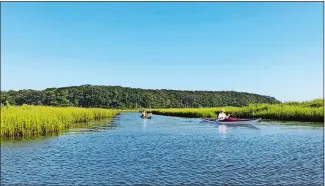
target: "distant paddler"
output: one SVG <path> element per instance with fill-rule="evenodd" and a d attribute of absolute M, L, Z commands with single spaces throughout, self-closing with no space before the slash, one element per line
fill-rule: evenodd
<path fill-rule="evenodd" d="M 143 118 L 147 116 L 147 112 L 144 110 L 143 109 L 141 117 Z"/>
<path fill-rule="evenodd" d="M 151 119 L 152 115 L 151 111 L 147 111 L 143 110 L 141 116 L 141 118 L 146 119 Z"/>

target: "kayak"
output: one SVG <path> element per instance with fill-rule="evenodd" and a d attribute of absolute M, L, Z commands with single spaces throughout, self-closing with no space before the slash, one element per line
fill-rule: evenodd
<path fill-rule="evenodd" d="M 216 123 L 221 124 L 251 124 L 259 122 L 261 119 L 262 118 L 258 118 L 244 119 L 239 119 L 231 118 L 223 120 L 217 121 L 219 120 L 208 118 L 202 118 L 203 121 Z"/>
<path fill-rule="evenodd" d="M 262 119 L 260 118 L 244 119 L 228 120 L 221 120 L 219 121 L 214 119 L 206 118 L 202 118 L 203 121 L 216 123 L 221 124 L 251 124 L 259 122 Z"/>

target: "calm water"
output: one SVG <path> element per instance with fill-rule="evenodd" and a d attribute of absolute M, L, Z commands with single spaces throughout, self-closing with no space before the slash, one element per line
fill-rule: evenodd
<path fill-rule="evenodd" d="M 231 185 L 323 185 L 323 128 L 300 126 L 293 126 L 270 124 L 258 124 L 254 126 L 236 127 L 219 126 L 209 123 L 203 123 L 198 119 L 194 119 L 160 116 L 154 115 L 153 120 L 143 120 L 139 117 L 139 113 L 125 113 L 118 116 L 113 122 L 113 126 L 98 128 L 92 131 L 78 130 L 56 137 L 47 138 L 42 140 L 4 143 L 1 147 L 1 185 L 8 184 L 25 184 L 38 185 L 42 184 L 65 185 L 132 185 L 139 184 L 162 185 L 222 185 L 226 184 Z"/>

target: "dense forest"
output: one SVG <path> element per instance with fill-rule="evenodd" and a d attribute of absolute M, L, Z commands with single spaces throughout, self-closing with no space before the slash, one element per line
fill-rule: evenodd
<path fill-rule="evenodd" d="M 244 106 L 253 103 L 269 103 L 271 104 L 280 103 L 279 101 L 272 97 L 255 94 L 231 91 L 192 91 L 170 90 L 161 89 L 161 90 L 142 89 L 116 86 L 101 86 L 84 85 L 80 86 L 76 86 L 57 88 L 50 88 L 39 91 L 37 90 L 1 91 L 1 104 L 21 105 L 24 104 L 36 105 L 59 106 L 93 107 L 100 108 L 119 108 L 123 109 L 142 108 L 177 108 L 192 107 L 196 108 L 201 107 L 232 106 Z"/>

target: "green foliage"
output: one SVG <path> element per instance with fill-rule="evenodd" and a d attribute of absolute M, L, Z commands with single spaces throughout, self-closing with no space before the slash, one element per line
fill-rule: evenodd
<path fill-rule="evenodd" d="M 283 104 L 288 105 L 297 106 L 312 107 L 320 107 L 324 106 L 324 100 L 322 99 L 316 99 L 309 101 L 297 102 L 289 101 L 291 102 L 286 102 Z"/>
<path fill-rule="evenodd" d="M 235 117 L 244 118 L 259 118 L 276 120 L 283 121 L 295 121 L 318 122 L 324 122 L 324 104 L 323 100 L 318 99 L 316 100 L 301 102 L 293 102 L 281 104 L 251 104 L 247 106 L 239 107 L 223 107 L 226 111 L 226 112 L 231 114 Z M 157 114 L 172 116 L 189 117 L 208 117 L 215 118 L 218 111 L 221 110 L 221 107 L 217 107 L 213 108 L 196 108 L 174 109 L 155 109 L 152 113 Z"/>
<path fill-rule="evenodd" d="M 191 91 L 169 90 L 155 90 L 132 88 L 116 86 L 101 86 L 83 85 L 81 86 L 77 86 L 58 88 L 51 88 L 40 91 L 33 90 L 5 91 L 1 91 L 1 102 L 3 105 L 6 101 L 13 105 L 23 105 L 21 104 L 38 105 L 57 106 L 64 107 L 69 106 L 82 107 L 113 108 L 128 109 L 141 108 L 182 108 L 193 107 L 191 108 L 226 106 L 246 106 L 253 103 L 263 103 L 276 104 L 281 102 L 272 97 L 242 92 L 226 91 Z"/>

